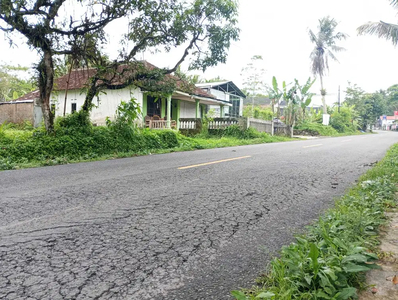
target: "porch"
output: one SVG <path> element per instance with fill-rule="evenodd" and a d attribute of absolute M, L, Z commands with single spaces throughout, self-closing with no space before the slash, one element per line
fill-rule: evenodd
<path fill-rule="evenodd" d="M 174 129 L 179 130 L 181 126 L 181 119 L 198 119 L 200 120 L 204 118 L 207 112 L 209 104 L 210 105 L 218 104 L 222 113 L 224 116 L 224 107 L 233 106 L 228 102 L 211 98 L 193 95 L 177 91 L 170 96 L 161 98 L 157 98 L 146 94 L 143 95 L 143 104 L 142 108 L 143 116 L 143 126 L 152 129 Z M 184 128 L 186 124 L 182 124 Z"/>
<path fill-rule="evenodd" d="M 169 125 L 166 117 L 164 118 L 160 118 L 159 116 L 155 115 L 153 117 L 147 116 L 145 116 L 144 121 L 144 125 L 146 128 L 155 129 L 177 129 L 177 122 L 174 120 L 170 120 L 170 127 L 168 127 Z"/>

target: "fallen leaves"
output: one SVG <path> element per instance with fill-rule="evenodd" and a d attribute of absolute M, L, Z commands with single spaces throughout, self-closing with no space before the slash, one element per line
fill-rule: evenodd
<path fill-rule="evenodd" d="M 395 275 L 392 280 L 393 284 L 397 285 L 398 283 L 398 276 L 396 275 Z"/>
<path fill-rule="evenodd" d="M 391 281 L 394 285 L 398 285 L 398 276 L 396 275 L 392 276 L 394 277 L 387 277 L 386 279 L 387 281 Z"/>

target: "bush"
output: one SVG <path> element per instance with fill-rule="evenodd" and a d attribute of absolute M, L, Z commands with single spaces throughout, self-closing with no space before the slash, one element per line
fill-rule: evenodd
<path fill-rule="evenodd" d="M 317 123 L 303 123 L 296 127 L 296 129 L 302 131 L 306 131 L 311 134 L 313 135 L 330 136 L 336 135 L 339 133 L 331 126 L 327 126 Z"/>
<path fill-rule="evenodd" d="M 63 163 L 73 160 L 91 159 L 99 156 L 110 155 L 117 153 L 145 153 L 152 150 L 159 149 L 168 149 L 180 146 L 180 134 L 170 130 L 155 131 L 146 129 L 141 129 L 125 124 L 118 124 L 118 126 L 103 127 L 101 126 L 96 127 L 92 126 L 88 119 L 86 114 L 79 112 L 57 120 L 54 134 L 48 135 L 42 128 L 34 131 L 26 131 L 25 134 L 19 134 L 9 138 L 0 127 L 0 170 L 11 169 L 20 163 L 35 162 L 40 162 L 46 165 L 50 164 Z"/>
<path fill-rule="evenodd" d="M 65 117 L 58 117 L 55 121 L 55 131 L 59 134 L 66 134 L 84 131 L 82 132 L 87 132 L 91 131 L 92 127 L 92 125 L 89 117 L 89 113 L 84 111 L 80 111 L 72 114 L 68 115 Z"/>
<path fill-rule="evenodd" d="M 225 137 L 232 137 L 240 139 L 253 139 L 268 136 L 268 134 L 259 132 L 255 129 L 253 128 L 249 128 L 244 130 L 238 125 L 232 125 L 224 129 L 210 130 L 209 129 L 209 133 L 214 136 Z"/>
<path fill-rule="evenodd" d="M 357 127 L 353 125 L 352 118 L 353 118 L 351 108 L 342 106 L 340 109 L 340 113 L 337 108 L 334 111 L 331 116 L 331 121 L 330 125 L 340 133 L 344 133 L 355 132 Z"/>

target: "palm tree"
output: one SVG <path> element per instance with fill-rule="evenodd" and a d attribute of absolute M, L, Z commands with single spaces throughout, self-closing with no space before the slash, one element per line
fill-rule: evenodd
<path fill-rule="evenodd" d="M 396 24 L 387 23 L 382 21 L 378 22 L 370 22 L 361 26 L 357 29 L 359 35 L 368 34 L 372 35 L 376 35 L 380 38 L 384 38 L 388 40 L 391 40 L 395 47 L 398 43 L 398 25 Z M 390 2 L 392 3 L 391 4 L 394 8 L 398 8 L 398 0 L 394 0 Z"/>
<path fill-rule="evenodd" d="M 319 20 L 318 31 L 316 35 L 312 30 L 309 30 L 310 41 L 316 45 L 310 55 L 312 72 L 315 77 L 319 75 L 321 86 L 321 91 L 324 114 L 328 113 L 325 100 L 326 91 L 323 85 L 323 77 L 329 69 L 329 65 L 328 60 L 330 58 L 335 61 L 338 61 L 334 53 L 345 50 L 344 48 L 336 45 L 336 41 L 345 39 L 349 36 L 347 34 L 339 32 L 335 32 L 338 24 L 336 20 L 327 16 Z"/>

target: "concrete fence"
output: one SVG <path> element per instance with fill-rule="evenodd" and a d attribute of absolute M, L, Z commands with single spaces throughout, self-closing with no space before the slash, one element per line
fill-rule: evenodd
<path fill-rule="evenodd" d="M 247 128 L 253 128 L 260 132 L 265 132 L 269 134 L 273 135 L 274 131 L 274 122 L 272 121 L 268 121 L 251 118 L 247 118 Z"/>
<path fill-rule="evenodd" d="M 217 118 L 209 122 L 208 127 L 209 131 L 223 130 L 232 125 L 239 125 L 242 129 L 253 128 L 260 132 L 265 132 L 271 135 L 281 135 L 290 136 L 290 130 L 285 124 L 281 123 L 274 123 L 273 121 L 269 121 L 251 118 Z M 179 118 L 180 124 L 180 131 L 184 134 L 195 134 L 200 132 L 202 128 L 202 120 L 193 118 Z"/>

